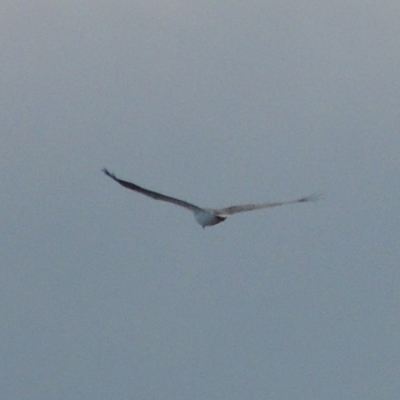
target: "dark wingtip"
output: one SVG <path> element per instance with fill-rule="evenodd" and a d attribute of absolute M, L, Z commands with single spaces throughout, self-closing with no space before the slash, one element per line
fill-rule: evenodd
<path fill-rule="evenodd" d="M 103 168 L 102 171 L 103 172 L 108 176 L 114 179 L 115 179 L 115 175 L 111 173 L 105 168 Z"/>
<path fill-rule="evenodd" d="M 315 202 L 321 200 L 323 198 L 323 194 L 321 193 L 315 193 L 311 195 L 303 198 L 299 199 L 299 202 Z"/>

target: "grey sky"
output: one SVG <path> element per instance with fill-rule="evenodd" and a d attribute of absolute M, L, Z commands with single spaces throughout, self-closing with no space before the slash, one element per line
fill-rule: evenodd
<path fill-rule="evenodd" d="M 399 267 L 400 73 L 400 3 L 396 1 L 285 1 L 132 1 L 43 1 L 29 2 L 1 1 L 0 24 L 1 177 L 0 328 L 0 394 L 3 399 L 200 399 L 329 399 L 398 399 L 400 395 L 400 271 Z M 189 212 L 168 204 L 156 202 L 122 188 L 100 173 L 102 166 L 137 184 L 208 207 L 289 199 L 319 191 L 326 193 L 324 201 L 235 215 L 222 224 L 202 230 Z"/>

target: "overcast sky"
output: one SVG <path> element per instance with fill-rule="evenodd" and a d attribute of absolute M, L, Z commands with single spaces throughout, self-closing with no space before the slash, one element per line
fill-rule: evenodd
<path fill-rule="evenodd" d="M 290 0 L 222 1 L 147 0 L 113 1 L 2 1 L 0 7 L 1 194 L 0 199 L 0 398 L 22 400 L 72 399 L 205 400 L 275 400 L 400 399 L 400 182 L 400 4 L 398 0 L 335 0 L 327 2 Z M 123 188 L 101 173 L 101 167 L 145 187 L 208 207 L 289 199 L 323 191 L 323 201 L 239 214 L 214 227 L 202 229 L 187 210 L 152 200 Z"/>

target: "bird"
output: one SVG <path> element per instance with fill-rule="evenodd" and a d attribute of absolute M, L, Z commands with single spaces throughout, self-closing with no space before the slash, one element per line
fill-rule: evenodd
<path fill-rule="evenodd" d="M 216 225 L 226 220 L 230 215 L 242 212 L 262 209 L 285 205 L 299 203 L 313 202 L 320 198 L 320 194 L 315 193 L 311 195 L 293 200 L 286 201 L 255 204 L 235 205 L 224 208 L 217 209 L 213 208 L 204 208 L 177 198 L 172 197 L 150 190 L 144 188 L 133 183 L 117 178 L 114 173 L 109 172 L 105 167 L 101 170 L 109 177 L 124 187 L 132 190 L 154 199 L 166 202 L 180 206 L 189 210 L 193 213 L 196 220 L 203 228 Z"/>

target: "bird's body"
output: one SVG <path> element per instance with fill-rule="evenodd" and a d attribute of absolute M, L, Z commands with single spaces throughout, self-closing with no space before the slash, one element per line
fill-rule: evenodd
<path fill-rule="evenodd" d="M 133 183 L 119 179 L 115 175 L 104 168 L 103 172 L 108 176 L 121 185 L 127 188 L 157 200 L 168 202 L 185 208 L 193 212 L 196 220 L 202 227 L 211 226 L 218 224 L 224 221 L 228 216 L 236 213 L 261 209 L 290 204 L 314 201 L 318 199 L 318 195 L 313 195 L 294 200 L 281 202 L 257 204 L 238 205 L 220 209 L 203 208 L 182 200 L 143 188 Z"/>
<path fill-rule="evenodd" d="M 219 215 L 211 210 L 204 209 L 202 210 L 198 210 L 194 211 L 194 215 L 196 220 L 203 228 L 206 226 L 212 226 L 220 223 L 224 221 L 227 217 L 225 216 Z"/>

